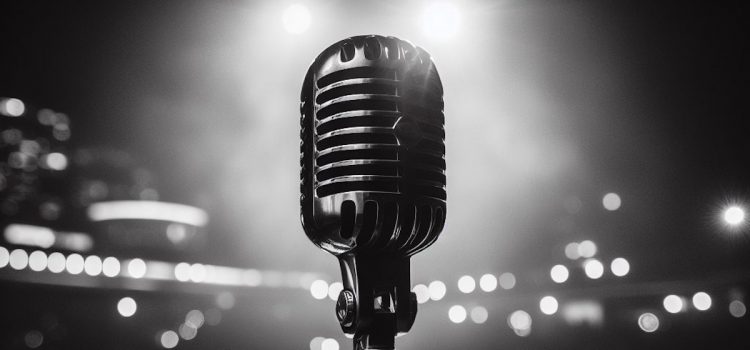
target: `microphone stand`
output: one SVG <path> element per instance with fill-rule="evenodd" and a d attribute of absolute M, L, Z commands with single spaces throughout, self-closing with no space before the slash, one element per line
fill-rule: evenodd
<path fill-rule="evenodd" d="M 409 257 L 390 255 L 369 256 L 364 254 L 349 253 L 338 256 L 342 273 L 344 288 L 339 296 L 336 306 L 336 313 L 344 333 L 353 334 L 354 350 L 372 349 L 391 350 L 395 349 L 394 340 L 397 334 L 408 332 L 415 320 L 417 309 L 416 296 L 410 291 L 410 272 Z"/>

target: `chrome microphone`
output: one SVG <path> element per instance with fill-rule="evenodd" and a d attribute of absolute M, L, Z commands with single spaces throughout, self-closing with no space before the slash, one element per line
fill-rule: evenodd
<path fill-rule="evenodd" d="M 340 263 L 344 288 L 337 301 L 336 313 L 344 332 L 353 335 L 355 349 L 394 349 L 394 336 L 409 331 L 415 319 L 417 309 L 416 296 L 411 292 L 409 258 L 434 243 L 444 227 L 446 211 L 445 139 L 442 84 L 430 55 L 424 50 L 406 41 L 391 37 L 370 35 L 353 37 L 337 42 L 326 49 L 313 61 L 305 77 L 301 94 L 301 222 L 307 237 L 319 247 L 337 256 Z"/>

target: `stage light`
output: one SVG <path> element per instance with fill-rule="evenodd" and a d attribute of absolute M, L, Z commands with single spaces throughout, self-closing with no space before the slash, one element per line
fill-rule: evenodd
<path fill-rule="evenodd" d="M 601 262 L 595 259 L 588 259 L 584 264 L 584 269 L 585 273 L 589 278 L 593 279 L 597 279 L 603 276 L 604 268 Z"/>
<path fill-rule="evenodd" d="M 282 19 L 283 24 L 286 31 L 292 34 L 300 34 L 306 31 L 309 27 L 311 23 L 311 16 L 307 7 L 301 4 L 293 4 L 286 8 L 283 14 Z"/>
<path fill-rule="evenodd" d="M 91 276 L 97 276 L 102 273 L 103 265 L 102 260 L 97 256 L 93 255 L 87 257 L 84 262 L 84 269 L 87 274 Z"/>
<path fill-rule="evenodd" d="M 621 199 L 619 195 L 615 193 L 608 193 L 603 197 L 602 201 L 604 208 L 610 211 L 614 211 L 619 209 L 621 205 Z"/>
<path fill-rule="evenodd" d="M 730 302 L 729 307 L 729 311 L 732 316 L 736 318 L 740 318 L 744 316 L 746 313 L 746 306 L 742 301 L 738 300 L 734 300 Z"/>
<path fill-rule="evenodd" d="M 20 249 L 15 249 L 10 253 L 9 258 L 9 264 L 13 269 L 17 270 L 21 270 L 27 267 L 28 261 L 28 255 L 24 250 Z"/>
<path fill-rule="evenodd" d="M 638 324 L 641 329 L 645 332 L 650 333 L 655 332 L 659 327 L 659 318 L 655 314 L 647 312 L 640 315 L 638 319 Z"/>
<path fill-rule="evenodd" d="M 124 200 L 120 201 L 99 202 L 92 204 L 87 210 L 88 217 L 93 221 L 99 221 L 133 219 L 152 220 L 176 222 L 194 226 L 203 227 L 208 221 L 208 215 L 204 210 L 194 207 L 182 204 L 141 200 Z"/>
<path fill-rule="evenodd" d="M 34 246 L 46 249 L 51 247 L 55 242 L 55 236 L 54 231 L 49 228 L 40 226 L 21 224 L 9 224 L 4 231 L 4 237 L 9 243 L 19 245 Z"/>
<path fill-rule="evenodd" d="M 457 283 L 458 285 L 458 289 L 462 292 L 467 294 L 470 293 L 475 290 L 476 284 L 475 279 L 470 276 L 467 275 L 460 277 Z"/>
<path fill-rule="evenodd" d="M 590 258 L 596 255 L 597 251 L 597 247 L 595 243 L 593 241 L 589 240 L 584 240 L 578 244 L 578 253 L 581 257 L 586 258 Z"/>
<path fill-rule="evenodd" d="M 340 282 L 334 282 L 329 285 L 328 292 L 328 296 L 331 300 L 336 301 L 337 301 L 339 295 L 343 289 L 343 284 Z"/>
<path fill-rule="evenodd" d="M 568 243 L 565 247 L 565 256 L 571 260 L 575 260 L 581 257 L 579 253 L 578 252 L 578 248 L 579 244 L 576 242 L 570 242 L 572 243 Z"/>
<path fill-rule="evenodd" d="M 146 275 L 147 269 L 145 262 L 141 258 L 136 258 L 129 261 L 127 267 L 128 274 L 132 277 L 138 279 Z M 192 268 L 191 270 L 191 278 L 192 276 Z"/>
<path fill-rule="evenodd" d="M 119 260 L 113 257 L 108 257 L 103 260 L 102 267 L 102 271 L 105 276 L 109 277 L 113 277 L 117 276 L 120 272 L 120 264 Z"/>
<path fill-rule="evenodd" d="M 682 298 L 676 295 L 669 295 L 664 298 L 663 302 L 663 306 L 667 312 L 675 314 L 683 310 L 685 306 Z"/>
<path fill-rule="evenodd" d="M 169 349 L 176 347 L 179 341 L 179 337 L 177 333 L 171 330 L 168 330 L 163 332 L 160 337 L 160 342 L 162 347 Z"/>
<path fill-rule="evenodd" d="M 59 273 L 65 270 L 66 260 L 65 256 L 58 252 L 54 252 L 49 255 L 47 263 L 47 268 L 53 273 Z"/>
<path fill-rule="evenodd" d="M 524 337 L 529 335 L 531 331 L 532 321 L 531 316 L 526 312 L 522 310 L 517 310 L 512 313 L 508 318 L 508 323 L 511 329 L 518 335 Z"/>
<path fill-rule="evenodd" d="M 311 284 L 310 289 L 310 291 L 312 295 L 315 299 L 321 300 L 326 298 L 328 294 L 328 291 L 329 287 L 327 282 L 322 280 L 316 280 Z"/>
<path fill-rule="evenodd" d="M 434 281 L 430 283 L 428 287 L 430 295 L 430 299 L 434 300 L 435 301 L 441 300 L 446 294 L 446 285 L 441 281 Z"/>
<path fill-rule="evenodd" d="M 481 277 L 479 283 L 481 289 L 486 292 L 490 292 L 494 291 L 497 287 L 498 283 L 497 278 L 492 274 L 486 274 L 482 276 Z"/>
<path fill-rule="evenodd" d="M 426 285 L 422 284 L 417 284 L 412 290 L 416 295 L 417 303 L 422 304 L 426 302 L 430 299 L 430 294 L 429 289 Z"/>
<path fill-rule="evenodd" d="M 331 338 L 326 338 L 328 339 L 324 339 L 321 343 L 321 350 L 339 350 L 339 344 L 335 339 Z"/>
<path fill-rule="evenodd" d="M 504 289 L 508 290 L 513 288 L 516 284 L 516 278 L 513 273 L 507 272 L 500 274 L 498 281 L 499 285 Z"/>
<path fill-rule="evenodd" d="M 611 266 L 610 267 L 612 272 L 615 276 L 622 277 L 628 274 L 630 269 L 630 266 L 627 260 L 623 258 L 616 258 L 611 262 Z"/>
<path fill-rule="evenodd" d="M 723 212 L 723 217 L 726 223 L 732 226 L 736 226 L 742 224 L 745 219 L 745 213 L 742 207 L 736 206 L 731 206 L 725 209 L 724 214 Z"/>
<path fill-rule="evenodd" d="M 709 294 L 702 292 L 698 292 L 693 295 L 692 300 L 693 305 L 697 310 L 701 311 L 705 311 L 710 308 L 712 304 L 712 300 Z"/>
<path fill-rule="evenodd" d="M 9 251 L 4 247 L 0 247 L 0 268 L 2 268 L 8 265 L 9 261 L 10 255 Z"/>
<path fill-rule="evenodd" d="M 449 309 L 448 314 L 450 321 L 457 324 L 462 322 L 466 319 L 467 315 L 466 309 L 463 306 L 459 305 L 454 305 Z"/>
<path fill-rule="evenodd" d="M 117 309 L 120 315 L 124 317 L 131 317 L 136 313 L 137 309 L 137 304 L 133 298 L 129 297 L 125 297 L 120 299 L 117 305 Z"/>
<path fill-rule="evenodd" d="M 552 315 L 556 313 L 558 309 L 559 305 L 557 299 L 551 296 L 544 296 L 540 301 L 539 305 L 542 312 L 543 313 L 547 315 Z"/>
<path fill-rule="evenodd" d="M 21 100 L 14 98 L 6 98 L 1 100 L 0 101 L 0 113 L 6 116 L 13 117 L 18 117 L 24 114 L 25 110 L 25 104 Z"/>
<path fill-rule="evenodd" d="M 477 306 L 473 308 L 472 309 L 470 313 L 470 317 L 473 322 L 477 324 L 482 324 L 486 322 L 488 318 L 488 313 L 487 309 L 481 306 Z"/>
<path fill-rule="evenodd" d="M 552 280 L 557 283 L 564 283 L 569 277 L 569 270 L 563 265 L 560 264 L 553 266 L 550 271 L 550 275 Z"/>
<path fill-rule="evenodd" d="M 458 9 L 454 4 L 446 2 L 441 2 L 437 3 L 430 3 L 423 13 L 422 22 L 422 28 L 427 36 L 437 39 L 447 39 L 456 35 L 460 26 L 460 13 Z"/>

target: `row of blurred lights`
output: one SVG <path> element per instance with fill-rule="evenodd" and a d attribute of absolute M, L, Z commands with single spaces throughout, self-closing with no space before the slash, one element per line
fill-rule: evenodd
<path fill-rule="evenodd" d="M 64 271 L 75 276 L 84 273 L 90 276 L 123 277 L 201 283 L 242 287 L 282 287 L 308 289 L 319 276 L 313 273 L 286 272 L 267 270 L 244 269 L 232 267 L 183 262 L 176 264 L 158 261 L 145 261 L 139 258 L 121 260 L 114 257 L 101 258 L 95 255 L 90 255 L 84 258 L 81 254 L 74 253 L 67 255 L 58 252 L 46 253 L 40 250 L 29 253 L 22 249 L 15 249 L 10 251 L 4 247 L 0 247 L 0 268 L 10 267 L 15 270 L 23 270 L 27 268 L 36 272 L 47 270 L 53 273 L 60 273 Z"/>
<path fill-rule="evenodd" d="M 447 39 L 455 36 L 460 28 L 461 20 L 461 14 L 459 9 L 454 2 L 430 2 L 423 10 L 420 19 L 421 28 L 424 34 L 429 37 L 435 39 Z M 292 34 L 301 34 L 307 31 L 311 27 L 313 16 L 310 10 L 306 5 L 297 3 L 289 5 L 284 11 L 281 17 L 281 21 L 286 31 Z"/>

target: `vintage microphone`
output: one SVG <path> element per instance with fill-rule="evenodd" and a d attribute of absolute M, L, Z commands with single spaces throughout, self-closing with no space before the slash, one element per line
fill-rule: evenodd
<path fill-rule="evenodd" d="M 344 332 L 354 336 L 354 349 L 394 349 L 394 336 L 409 331 L 416 317 L 417 303 L 410 285 L 410 257 L 434 243 L 444 226 L 446 210 L 446 190 L 443 99 L 442 83 L 428 52 L 398 38 L 371 35 L 351 37 L 331 45 L 316 58 L 306 74 L 301 93 L 301 221 L 308 238 L 319 247 L 337 256 L 340 263 L 344 286 L 336 305 L 336 314 Z"/>

